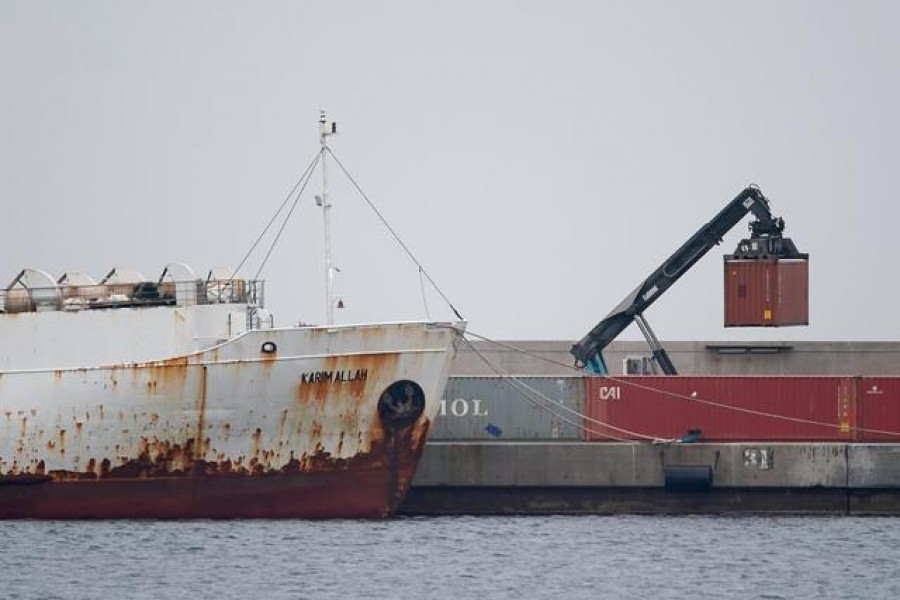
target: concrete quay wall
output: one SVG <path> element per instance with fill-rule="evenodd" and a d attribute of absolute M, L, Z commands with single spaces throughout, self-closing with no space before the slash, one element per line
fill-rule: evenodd
<path fill-rule="evenodd" d="M 534 442 L 432 442 L 427 445 L 409 496 L 400 511 L 408 514 L 691 513 L 900 514 L 900 445 L 884 444 L 812 443 L 752 443 L 642 444 L 538 441 Z M 675 487 L 673 474 L 684 468 L 710 472 L 709 485 Z"/>

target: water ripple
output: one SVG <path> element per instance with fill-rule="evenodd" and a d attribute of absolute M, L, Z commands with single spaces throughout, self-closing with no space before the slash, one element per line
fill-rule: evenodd
<path fill-rule="evenodd" d="M 269 599 L 390 598 L 516 599 L 523 598 L 743 598 L 900 598 L 900 585 L 894 576 L 900 544 L 900 520 L 891 518 L 562 516 L 558 517 L 490 517 L 402 518 L 389 521 L 213 521 L 5 522 L 0 530 L 0 580 L 3 598 L 126 599 L 193 597 L 223 599 L 252 597 Z"/>

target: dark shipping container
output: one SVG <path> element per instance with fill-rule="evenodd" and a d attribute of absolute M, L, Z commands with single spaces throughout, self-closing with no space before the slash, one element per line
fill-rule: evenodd
<path fill-rule="evenodd" d="M 747 260 L 726 258 L 724 264 L 724 323 L 726 327 L 747 326 L 784 326 L 809 324 L 808 260 L 801 259 Z"/>
<path fill-rule="evenodd" d="M 645 441 L 649 438 L 679 439 L 698 429 L 701 441 L 729 442 L 740 441 L 853 441 L 856 434 L 858 377 L 801 377 L 669 376 L 665 377 L 637 376 L 616 378 L 593 377 L 585 379 L 587 426 L 591 431 L 585 439 L 600 441 L 609 440 L 603 434 L 619 438 Z"/>

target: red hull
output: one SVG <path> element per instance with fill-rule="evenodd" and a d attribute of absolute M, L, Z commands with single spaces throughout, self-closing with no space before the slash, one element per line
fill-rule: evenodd
<path fill-rule="evenodd" d="M 346 460 L 317 456 L 303 462 L 294 461 L 280 470 L 257 470 L 251 473 L 231 471 L 200 461 L 189 463 L 186 471 L 168 472 L 156 470 L 147 458 L 101 476 L 82 473 L 53 472 L 49 475 L 17 475 L 0 478 L 0 519 L 101 519 L 290 518 L 322 519 L 337 518 L 384 518 L 392 515 L 408 491 L 423 449 L 430 422 L 422 417 L 415 424 L 383 430 L 384 439 L 374 445 L 372 451 Z M 159 464 L 169 463 L 172 457 L 156 457 Z"/>
<path fill-rule="evenodd" d="M 59 481 L 18 481 L 0 485 L 0 517 L 13 519 L 107 519 L 130 518 L 167 519 L 199 518 L 383 518 L 392 514 L 406 490 L 393 488 L 391 475 L 384 468 L 364 471 L 277 474 L 253 476 L 181 477 L 142 479 L 110 479 Z"/>

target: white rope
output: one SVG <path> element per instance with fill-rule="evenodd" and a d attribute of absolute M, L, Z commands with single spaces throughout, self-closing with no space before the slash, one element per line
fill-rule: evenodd
<path fill-rule="evenodd" d="M 576 428 L 588 433 L 621 442 L 637 445 L 636 441 L 618 437 L 608 433 L 594 430 L 569 419 L 534 399 L 537 397 L 591 423 L 597 424 L 612 430 L 651 441 L 660 441 L 656 438 L 616 427 L 604 422 L 590 417 L 563 404 L 541 393 L 525 383 L 515 376 L 503 372 L 477 349 L 473 346 L 469 340 L 464 338 L 465 342 L 501 379 L 522 395 L 532 404 Z"/>
<path fill-rule="evenodd" d="M 423 276 L 423 271 L 421 267 L 419 267 L 419 277 L 422 299 L 426 317 L 426 320 L 431 321 L 427 300 L 425 288 L 425 282 Z"/>
<path fill-rule="evenodd" d="M 460 313 L 450 301 L 443 291 L 431 277 L 410 249 L 376 206 L 337 157 L 331 148 L 325 147 L 335 162 L 357 191 L 369 206 L 390 234 L 410 259 L 419 269 L 420 277 L 424 276 L 429 282 L 447 305 L 460 320 L 464 320 Z"/>
<path fill-rule="evenodd" d="M 703 399 L 693 395 L 686 395 L 656 388 L 625 379 L 608 376 L 603 376 L 611 381 L 662 395 L 719 408 L 767 418 L 831 428 L 836 429 L 842 429 L 842 425 L 835 423 L 824 422 L 746 408 Z M 855 431 L 867 433 L 875 433 L 900 437 L 900 432 L 895 432 L 868 428 L 854 427 Z"/>
<path fill-rule="evenodd" d="M 633 387 L 668 397 L 675 398 L 719 408 L 772 419 L 826 427 L 840 430 L 842 425 L 763 411 L 756 410 L 704 399 L 691 395 L 686 395 L 657 388 L 624 378 L 605 375 L 601 377 L 620 384 Z M 582 370 L 570 365 L 529 352 L 508 344 L 501 343 L 468 330 L 467 334 L 495 345 L 521 354 L 539 360 L 569 369 L 583 374 Z M 900 432 L 870 428 L 854 427 L 853 431 L 900 437 Z M 469 344 L 480 356 L 482 355 Z M 603 426 L 614 427 L 607 424 Z"/>

